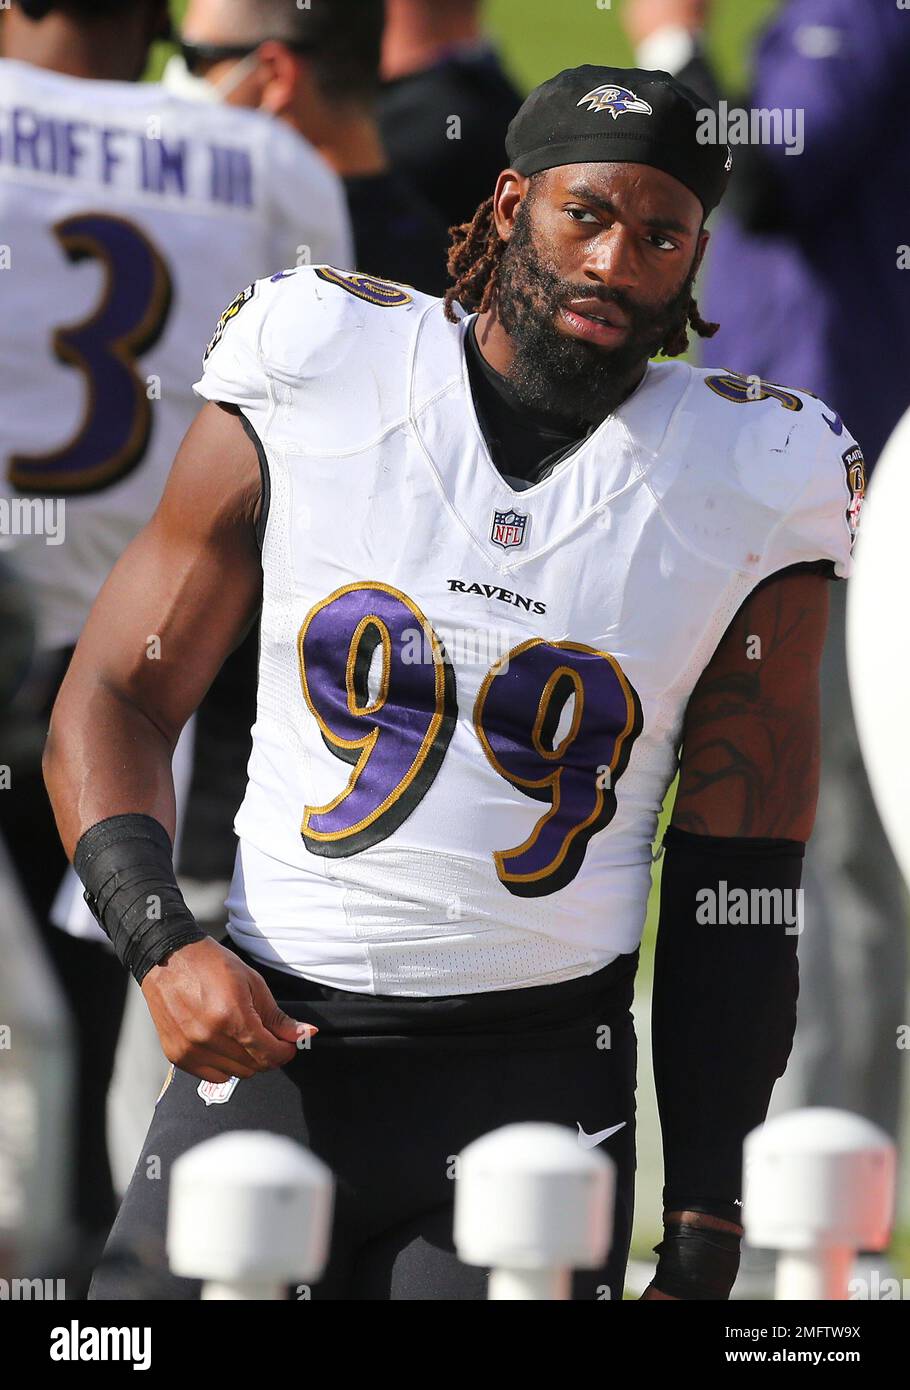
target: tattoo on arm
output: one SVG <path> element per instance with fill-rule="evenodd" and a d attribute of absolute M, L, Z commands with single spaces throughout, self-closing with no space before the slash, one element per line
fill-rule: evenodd
<path fill-rule="evenodd" d="M 684 725 L 680 781 L 671 823 L 691 833 L 731 836 L 770 836 L 806 840 L 811 832 L 817 799 L 820 755 L 819 700 L 819 666 L 828 612 L 827 580 L 816 574 L 784 575 L 763 587 L 744 602 L 699 680 L 689 702 Z"/>

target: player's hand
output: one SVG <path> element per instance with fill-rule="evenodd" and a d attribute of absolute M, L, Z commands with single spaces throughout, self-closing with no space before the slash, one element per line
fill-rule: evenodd
<path fill-rule="evenodd" d="M 636 47 L 659 30 L 670 27 L 682 27 L 693 33 L 702 29 L 707 21 L 710 5 L 708 0 L 625 0 L 621 14 L 623 25 L 633 46 Z"/>
<path fill-rule="evenodd" d="M 279 1008 L 263 978 L 230 951 L 209 938 L 181 947 L 145 975 L 141 986 L 166 1057 L 181 1069 L 210 1082 L 223 1082 L 234 1076 L 243 1078 L 290 1063 L 306 1040 L 318 1031 L 314 1026 L 292 1019 Z"/>

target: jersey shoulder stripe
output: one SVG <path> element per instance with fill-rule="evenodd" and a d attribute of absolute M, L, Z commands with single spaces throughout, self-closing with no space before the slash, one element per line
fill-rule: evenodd
<path fill-rule="evenodd" d="M 399 307 L 413 302 L 413 296 L 400 284 L 361 273 L 340 271 L 328 266 L 315 267 L 316 275 L 328 283 L 337 285 L 351 294 L 369 303 L 382 307 Z"/>

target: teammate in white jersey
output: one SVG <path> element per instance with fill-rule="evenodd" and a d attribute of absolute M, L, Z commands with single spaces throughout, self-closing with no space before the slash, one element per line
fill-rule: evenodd
<path fill-rule="evenodd" d="M 54 692 L 96 595 L 117 557 L 155 510 L 176 448 L 196 411 L 192 390 L 200 336 L 243 281 L 307 259 L 349 261 L 351 242 L 342 186 L 312 148 L 277 121 L 238 109 L 213 110 L 136 80 L 144 69 L 150 41 L 168 28 L 165 0 L 26 0 L 4 13 L 0 65 L 0 232 L 3 245 L 3 315 L 0 321 L 0 543 L 36 606 L 39 648 L 27 697 L 46 724 Z M 123 1004 L 124 978 L 82 899 L 79 882 L 69 869 L 72 904 L 55 918 L 75 939 L 46 932 L 77 1022 L 80 1111 L 78 1176 L 79 1214 L 91 1226 L 108 1224 L 114 1212 L 104 1142 L 104 1103 Z M 3 802 L 3 828 L 35 914 L 43 927 L 66 865 L 40 775 L 38 756 L 22 748 L 12 757 L 13 794 Z"/>
<path fill-rule="evenodd" d="M 7 18 L 0 72 L 0 219 L 10 258 L 0 336 L 0 365 L 6 394 L 0 434 L 3 499 L 42 499 L 46 505 L 11 511 L 37 524 L 23 535 L 8 530 L 14 561 L 38 597 L 41 646 L 57 650 L 74 645 L 95 596 L 115 560 L 155 508 L 175 451 L 195 411 L 191 386 L 201 325 L 211 323 L 237 288 L 238 269 L 245 267 L 251 279 L 306 261 L 349 264 L 351 247 L 343 188 L 313 149 L 277 120 L 231 107 L 213 108 L 176 97 L 158 85 L 112 80 L 37 65 L 39 24 L 31 24 L 16 6 Z M 66 8 L 43 21 L 65 20 Z"/>
<path fill-rule="evenodd" d="M 307 1142 L 340 1177 L 333 1256 L 316 1298 L 483 1298 L 485 1276 L 454 1259 L 447 1158 L 479 1134 L 507 1122 L 540 1118 L 602 1136 L 619 1169 L 614 1249 L 607 1265 L 576 1278 L 575 1297 L 621 1297 L 632 1210 L 635 1044 L 629 1009 L 659 808 L 678 767 L 681 785 L 666 845 L 654 996 L 655 1061 L 665 1149 L 665 1237 L 651 1298 L 727 1298 L 738 1265 L 741 1145 L 786 1064 L 795 1018 L 797 922 L 790 910 L 814 813 L 818 756 L 818 670 L 830 575 L 848 575 L 863 458 L 836 415 L 801 391 L 650 358 L 685 351 L 688 324 L 706 334 L 691 292 L 730 165 L 729 151 L 698 140 L 698 99 L 667 74 L 583 66 L 533 91 L 508 131 L 509 167 L 454 245 L 447 299 L 324 265 L 258 282 L 217 327 L 196 390 L 208 400 L 180 449 L 158 514 L 120 562 L 93 611 L 54 713 L 46 769 L 64 843 L 122 960 L 140 981 L 173 1072 L 146 1142 L 167 1163 L 214 1128 L 267 1126 Z M 225 948 L 201 938 L 172 876 L 170 750 L 218 663 L 262 602 L 258 708 Z M 147 1183 L 141 1159 L 95 1279 L 95 1297 L 192 1297 L 196 1289 L 164 1269 L 164 1185 Z M 153 680 L 136 656 L 149 630 L 164 633 L 163 665 Z M 150 891 L 163 911 L 148 921 Z"/>

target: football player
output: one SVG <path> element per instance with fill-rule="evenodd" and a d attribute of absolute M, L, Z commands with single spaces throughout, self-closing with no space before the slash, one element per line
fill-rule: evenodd
<path fill-rule="evenodd" d="M 342 178 L 351 222 L 356 267 L 393 280 L 403 280 L 431 294 L 442 294 L 447 286 L 448 225 L 388 162 L 377 125 L 375 110 L 384 9 L 383 0 L 323 0 L 311 8 L 296 8 L 285 0 L 189 0 L 181 27 L 181 51 L 167 65 L 162 78 L 202 100 L 216 99 L 269 112 L 298 131 Z M 258 634 L 255 628 L 223 665 L 193 726 L 194 770 L 178 851 L 182 883 L 193 878 L 194 911 L 200 910 L 200 882 L 221 928 L 225 893 L 231 877 L 234 853 L 233 816 L 243 792 L 255 711 Z"/>
<path fill-rule="evenodd" d="M 508 129 L 508 167 L 454 245 L 446 299 L 324 265 L 261 280 L 215 338 L 196 389 L 207 401 L 180 448 L 158 513 L 117 565 L 90 617 L 54 711 L 45 767 L 61 833 L 100 921 L 141 986 L 173 1070 L 145 1146 L 167 1166 L 188 1147 L 225 1128 L 268 1128 L 307 1143 L 337 1174 L 338 1194 L 331 1261 L 316 1298 L 482 1299 L 487 1276 L 456 1261 L 451 1240 L 454 1156 L 475 1137 L 513 1120 L 555 1121 L 611 1154 L 619 1170 L 614 1244 L 605 1267 L 576 1275 L 575 1298 L 621 1297 L 633 1198 L 635 1045 L 630 1008 L 659 808 L 678 769 L 680 788 L 665 847 L 653 1007 L 655 1063 L 665 1151 L 665 1232 L 651 1298 L 726 1299 L 739 1261 L 742 1138 L 762 1118 L 791 1046 L 797 987 L 793 903 L 814 811 L 818 756 L 818 671 L 829 575 L 847 576 L 851 561 L 850 438 L 833 434 L 820 401 L 796 390 L 652 357 L 685 351 L 689 327 L 706 334 L 692 291 L 730 164 L 729 149 L 700 141 L 697 97 L 666 73 L 586 66 L 561 73 L 533 91 Z M 229 903 L 229 945 L 202 938 L 173 878 L 171 750 L 219 663 L 262 604 L 257 722 Z M 146 1181 L 143 1155 L 94 1280 L 95 1298 L 192 1297 L 198 1287 L 168 1274 L 164 1254 L 166 1183 Z M 143 655 L 147 632 L 161 633 L 162 660 L 153 671 Z"/>
<path fill-rule="evenodd" d="M 351 220 L 357 267 L 440 295 L 446 288 L 447 223 L 400 172 L 392 169 L 383 145 L 375 109 L 384 14 L 384 0 L 321 0 L 317 6 L 294 7 L 283 0 L 189 0 L 181 31 L 181 57 L 197 80 L 190 89 L 237 105 L 269 111 L 302 133 L 343 180 Z"/>
<path fill-rule="evenodd" d="M 463 220 L 487 194 L 500 168 L 504 131 L 521 104 L 521 96 L 483 26 L 481 0 L 386 0 L 382 53 L 383 86 L 380 103 L 382 135 L 394 168 L 400 170 L 439 211 L 447 225 Z"/>
<path fill-rule="evenodd" d="M 156 84 L 139 83 L 151 41 L 169 29 L 165 0 L 18 0 L 4 16 L 0 70 L 0 215 L 5 309 L 0 324 L 0 375 L 5 391 L 0 423 L 2 542 L 37 608 L 38 648 L 26 697 L 46 724 L 52 699 L 95 595 L 117 557 L 154 511 L 176 447 L 195 413 L 191 381 L 196 340 L 245 277 L 268 274 L 307 255 L 316 260 L 350 256 L 350 229 L 340 183 L 311 148 L 278 123 L 248 111 L 215 110 L 176 98 Z M 108 1227 L 114 1210 L 105 1142 L 104 1105 L 123 1005 L 125 978 L 84 903 L 76 878 L 73 909 L 60 900 L 57 930 L 45 932 L 75 1014 L 79 1050 L 77 1215 L 89 1228 Z M 13 757 L 11 793 L 2 803 L 2 823 L 36 917 L 46 924 L 65 864 L 35 754 Z"/>

